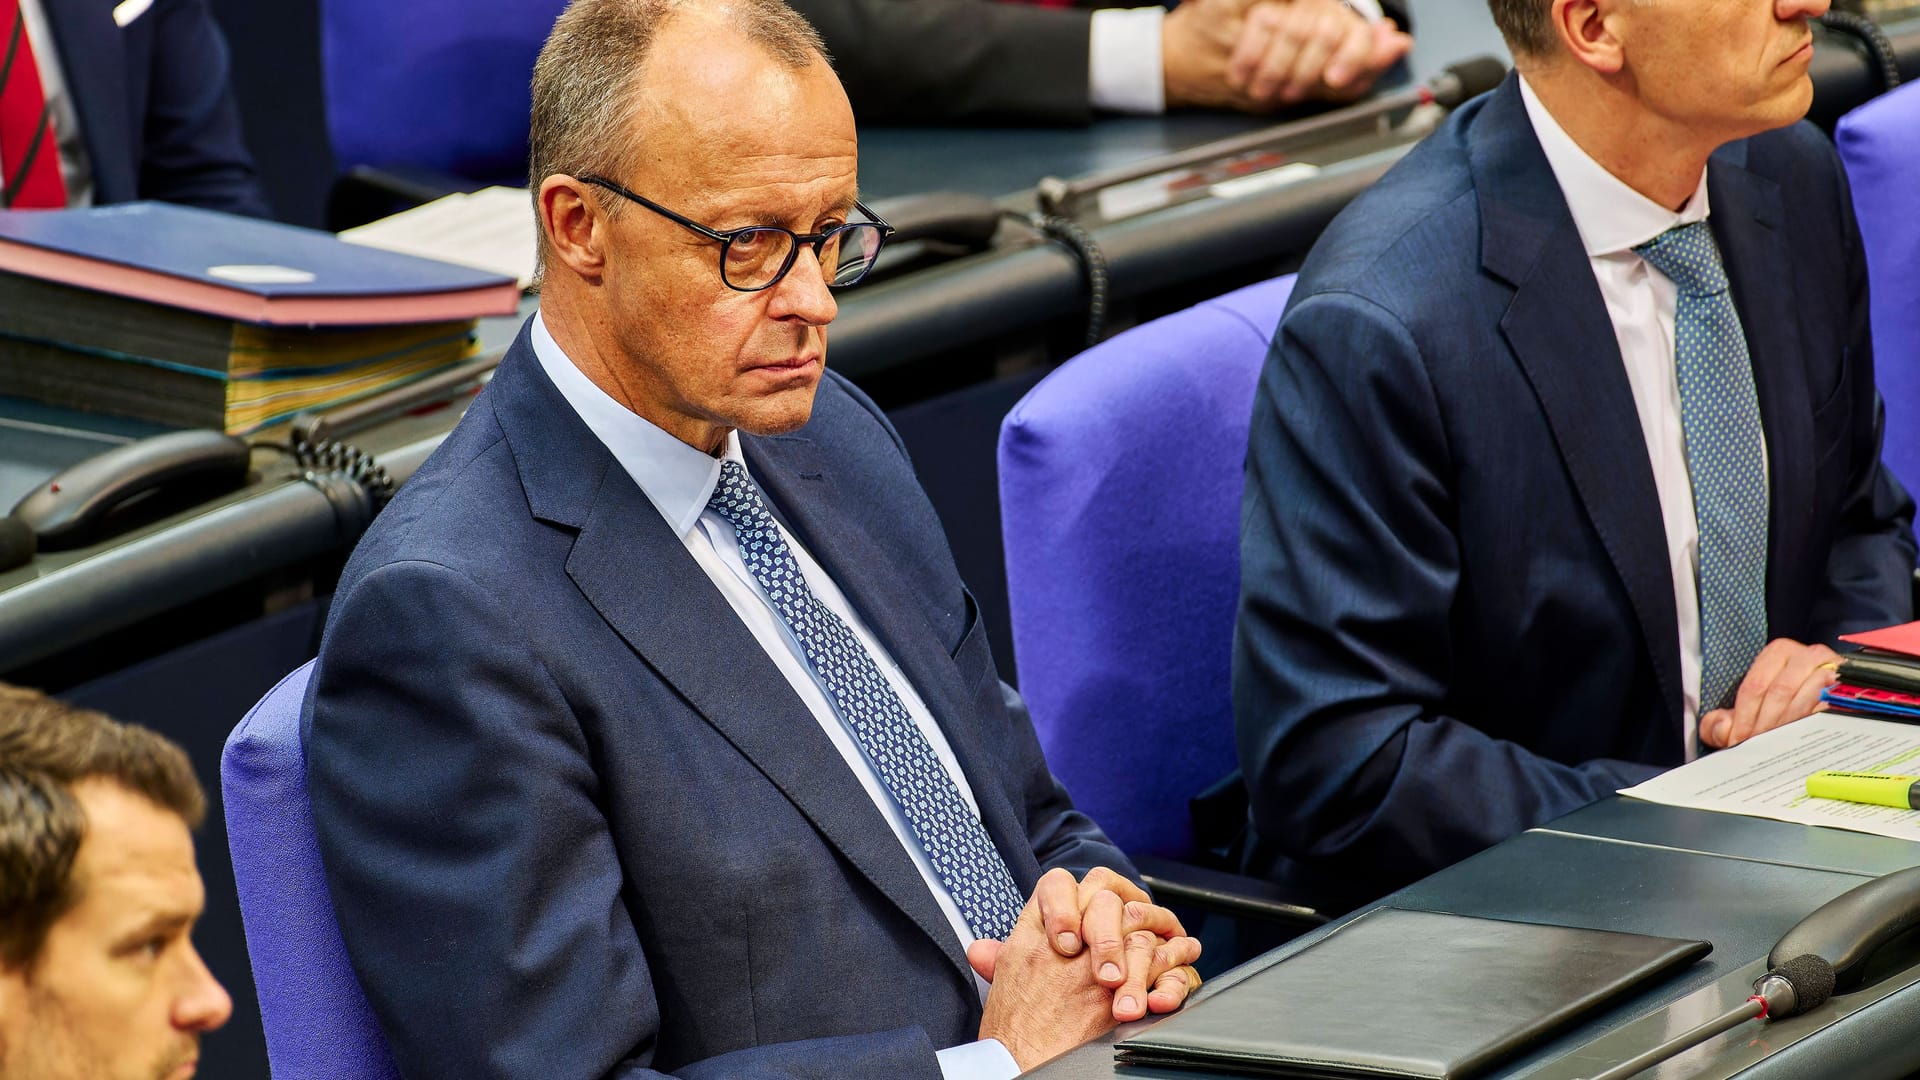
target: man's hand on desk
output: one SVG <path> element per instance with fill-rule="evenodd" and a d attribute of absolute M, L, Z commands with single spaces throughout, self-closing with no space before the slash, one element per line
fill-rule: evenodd
<path fill-rule="evenodd" d="M 1168 107 L 1202 106 L 1261 111 L 1312 98 L 1345 101 L 1364 95 L 1378 76 L 1407 53 L 1412 40 L 1388 19 L 1374 24 L 1336 0 L 1187 0 L 1168 13 L 1162 29 L 1165 100 Z"/>
<path fill-rule="evenodd" d="M 1808 645 L 1784 638 L 1773 640 L 1764 647 L 1737 688 L 1733 707 L 1708 711 L 1699 717 L 1700 740 L 1710 747 L 1730 747 L 1763 732 L 1825 709 L 1819 700 L 1821 691 L 1836 680 L 1837 654 L 1823 644 Z"/>
<path fill-rule="evenodd" d="M 1141 900 L 1120 903 L 1121 946 L 1117 965 L 1125 970 L 1117 992 L 1102 981 L 1089 961 L 1076 955 L 1062 955 L 1063 932 L 1092 942 L 1107 932 L 1098 928 L 1108 918 L 1106 898 L 1120 895 L 1099 883 L 1087 891 L 1087 914 L 1080 931 L 1051 931 L 1041 908 L 1041 893 L 1050 891 L 1056 904 L 1068 895 L 1059 884 L 1042 881 L 1005 943 L 981 939 L 968 948 L 968 959 L 978 973 L 992 984 L 985 1003 L 979 1037 L 999 1040 L 1023 1071 L 1111 1029 L 1120 1020 L 1176 1009 L 1200 982 L 1191 965 L 1201 953 L 1198 940 L 1183 936 L 1165 937 L 1154 927 L 1179 926 L 1172 914 Z M 1119 1001 L 1130 996 L 1137 1003 L 1131 1016 L 1119 1016 Z M 1056 869 L 1047 876 L 1061 875 L 1077 891 L 1070 874 Z M 1114 881 L 1138 888 L 1103 870 Z"/>

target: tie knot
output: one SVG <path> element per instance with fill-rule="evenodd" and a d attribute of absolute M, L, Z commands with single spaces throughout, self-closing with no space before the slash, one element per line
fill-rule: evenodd
<path fill-rule="evenodd" d="M 720 478 L 708 501 L 708 507 L 730 523 L 738 534 L 764 524 L 769 515 L 755 484 L 740 463 L 726 459 L 721 465 Z"/>
<path fill-rule="evenodd" d="M 1634 250 L 1674 283 L 1683 294 L 1701 296 L 1718 294 L 1728 289 L 1728 282 L 1709 225 L 1704 220 L 1670 229 L 1652 240 L 1638 246 Z"/>

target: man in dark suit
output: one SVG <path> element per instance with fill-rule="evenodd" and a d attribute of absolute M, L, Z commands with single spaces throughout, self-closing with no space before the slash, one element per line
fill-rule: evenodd
<path fill-rule="evenodd" d="M 29 33 L 45 82 L 48 68 L 54 72 L 47 101 L 70 205 L 159 200 L 263 217 L 270 214 L 242 138 L 239 114 L 228 83 L 227 48 L 204 0 L 20 0 L 26 30 L 42 25 L 49 34 Z"/>
<path fill-rule="evenodd" d="M 1810 102 L 1808 21 L 1826 0 L 1668 6 L 1622 0 L 1493 0 L 1519 71 L 1496 91 L 1467 105 L 1335 220 L 1304 266 L 1261 379 L 1250 440 L 1234 687 L 1239 748 L 1253 803 L 1253 868 L 1366 899 L 1685 760 L 1812 712 L 1831 676 L 1837 634 L 1911 618 L 1913 503 L 1879 462 L 1882 410 L 1873 379 L 1865 265 L 1843 172 L 1829 143 L 1799 119 Z"/>
<path fill-rule="evenodd" d="M 996 676 L 982 626 L 897 436 L 869 399 L 822 366 L 831 292 L 862 277 L 885 234 L 855 203 L 856 139 L 850 107 L 808 24 L 776 0 L 705 5 L 646 0 L 574 0 L 540 54 L 533 83 L 532 156 L 545 278 L 541 308 L 456 429 L 377 520 L 342 574 L 313 681 L 305 731 L 315 823 L 346 947 L 404 1074 L 417 1077 L 1007 1077 L 1124 1020 L 1175 1008 L 1194 985 L 1198 945 L 1131 883 L 1123 857 L 1050 776 L 1023 708 Z"/>
<path fill-rule="evenodd" d="M 795 0 L 794 6 L 818 28 L 862 123 L 921 123 L 992 118 L 1084 124 L 1099 110 L 1150 114 L 1184 106 L 1264 111 L 1312 99 L 1342 101 L 1359 97 L 1412 47 L 1401 0 L 1262 0 L 1186 0 L 1176 6 L 1123 7 L 1109 1 L 1076 6 L 1073 1 L 999 2 L 992 0 Z"/>

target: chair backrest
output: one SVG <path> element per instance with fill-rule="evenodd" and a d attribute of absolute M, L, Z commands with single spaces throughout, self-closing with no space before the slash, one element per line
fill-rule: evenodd
<path fill-rule="evenodd" d="M 1839 121 L 1835 139 L 1848 174 L 1868 262 L 1876 378 L 1886 406 L 1884 461 L 1910 491 L 1920 491 L 1920 212 L 1920 91 L 1920 84 L 1911 83 L 1861 105 Z"/>
<path fill-rule="evenodd" d="M 1050 765 L 1080 806 L 1131 854 L 1185 857 L 1194 846 L 1187 800 L 1235 769 L 1229 662 L 1239 582 L 1238 521 L 1254 385 L 1294 279 L 1291 275 L 1234 292 L 1123 333 L 1069 361 L 1024 396 L 1001 426 L 998 460 L 1010 609 L 1018 677 Z"/>
<path fill-rule="evenodd" d="M 534 58 L 567 0 L 320 0 L 323 81 L 328 127 L 340 171 L 359 165 L 420 167 L 482 181 L 524 186 L 529 125 L 529 89 Z"/>
<path fill-rule="evenodd" d="M 330 1080 L 398 1080 L 399 1075 L 384 1037 L 352 969 L 338 927 L 322 867 L 305 786 L 305 766 L 300 734 L 300 717 L 312 665 L 311 660 L 281 681 L 244 717 L 227 740 L 221 763 L 222 795 L 247 944 L 257 988 L 272 1076 L 289 1078 L 326 1077 Z"/>

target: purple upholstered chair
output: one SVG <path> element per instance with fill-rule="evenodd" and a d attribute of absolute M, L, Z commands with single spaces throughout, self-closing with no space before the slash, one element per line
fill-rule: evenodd
<path fill-rule="evenodd" d="M 287 676 L 256 705 L 231 733 L 222 755 L 221 780 L 231 854 L 273 1075 L 278 1080 L 399 1080 L 387 1043 L 357 981 L 339 933 L 320 858 L 305 787 L 305 763 L 300 737 L 300 714 L 312 665 L 312 661 Z"/>
<path fill-rule="evenodd" d="M 480 181 L 525 185 L 529 117 L 529 86 L 534 58 L 567 0 L 320 0 L 324 93 L 330 138 L 341 171 L 360 165 L 413 167 Z"/>
<path fill-rule="evenodd" d="M 1884 461 L 1910 491 L 1920 491 L 1920 213 L 1920 85 L 1911 83 L 1861 105 L 1839 121 L 1835 139 L 1850 179 L 1854 204 L 1864 241 L 1871 287 L 1871 312 L 1876 378 L 1886 406 Z"/>
<path fill-rule="evenodd" d="M 1152 878 L 1197 854 L 1188 801 L 1236 771 L 1230 688 L 1231 645 L 1238 595 L 1239 523 L 1244 461 L 1256 379 L 1294 279 L 1291 275 L 1236 291 L 1123 333 L 1067 362 L 1024 396 L 1001 426 L 998 460 L 1010 608 L 1019 681 L 1049 762 L 1074 799 L 1137 861 Z"/>

